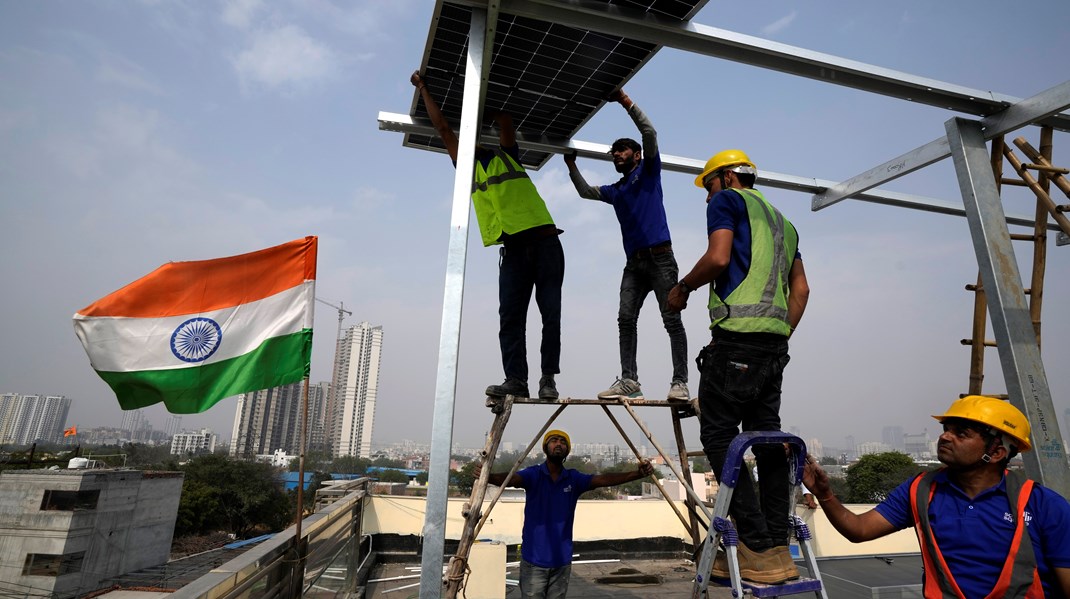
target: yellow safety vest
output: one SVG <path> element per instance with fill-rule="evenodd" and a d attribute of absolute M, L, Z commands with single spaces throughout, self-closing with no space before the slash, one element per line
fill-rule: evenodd
<path fill-rule="evenodd" d="M 494 151 L 495 155 L 486 168 L 477 160 L 475 166 L 474 182 L 472 188 L 472 199 L 484 246 L 489 246 L 502 243 L 502 234 L 511 235 L 542 225 L 552 225 L 553 221 L 543 200 L 523 167 L 508 154 L 499 148 Z"/>
<path fill-rule="evenodd" d="M 722 301 L 712 286 L 708 305 L 711 321 L 711 328 L 718 327 L 729 331 L 750 333 L 765 332 L 788 336 L 791 332 L 787 311 L 788 275 L 798 249 L 798 235 L 793 225 L 756 190 L 733 188 L 745 200 L 751 232 L 751 257 L 749 269 L 743 281 Z"/>

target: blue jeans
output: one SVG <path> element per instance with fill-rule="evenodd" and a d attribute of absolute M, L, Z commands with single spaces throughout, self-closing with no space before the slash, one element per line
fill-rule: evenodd
<path fill-rule="evenodd" d="M 520 567 L 519 582 L 521 598 L 526 599 L 562 599 L 566 598 L 571 569 L 571 565 L 555 568 L 541 568 L 521 559 Z"/>
<path fill-rule="evenodd" d="M 560 372 L 561 291 L 564 273 L 564 254 L 558 235 L 536 238 L 529 243 L 505 245 L 500 249 L 499 306 L 500 325 L 499 338 L 505 377 L 528 382 L 528 368 L 526 352 L 526 333 L 527 313 L 533 289 L 542 318 L 541 374 L 556 374 Z"/>
<path fill-rule="evenodd" d="M 636 356 L 637 352 L 637 323 L 641 308 L 649 292 L 653 291 L 659 306 L 664 326 L 669 336 L 673 368 L 672 381 L 686 383 L 688 378 L 686 334 L 680 313 L 668 311 L 667 296 L 678 280 L 678 267 L 673 252 L 669 250 L 658 255 L 643 251 L 627 260 L 621 279 L 618 320 L 620 355 L 622 378 L 638 380 Z"/>
<path fill-rule="evenodd" d="M 768 333 L 733 333 L 715 328 L 712 343 L 700 353 L 700 376 L 699 395 L 701 408 L 700 437 L 704 451 L 717 478 L 721 479 L 728 447 L 742 426 L 742 431 L 774 431 L 782 429 L 779 414 L 783 373 L 789 359 L 787 337 Z M 760 504 L 755 494 L 749 468 L 741 467 L 730 505 L 730 513 L 741 538 L 748 547 L 757 551 L 787 544 L 789 533 L 789 470 L 785 451 L 781 444 L 753 446 L 759 476 Z"/>

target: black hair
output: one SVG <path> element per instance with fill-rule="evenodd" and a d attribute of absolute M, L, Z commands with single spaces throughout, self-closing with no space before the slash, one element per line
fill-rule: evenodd
<path fill-rule="evenodd" d="M 641 152 L 642 148 L 640 144 L 631 138 L 622 138 L 615 140 L 611 146 L 610 152 L 618 151 L 624 148 L 630 149 L 634 152 Z"/>
<path fill-rule="evenodd" d="M 741 185 L 742 185 L 746 188 L 753 188 L 756 180 L 756 174 L 742 173 L 735 172 L 736 175 Z"/>

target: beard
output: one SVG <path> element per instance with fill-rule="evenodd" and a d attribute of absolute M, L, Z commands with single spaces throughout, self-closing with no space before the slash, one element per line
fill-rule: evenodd
<path fill-rule="evenodd" d="M 636 164 L 634 157 L 633 157 L 626 160 L 624 160 L 618 163 L 614 162 L 615 169 L 618 173 L 622 174 L 626 174 L 634 168 Z"/>
<path fill-rule="evenodd" d="M 559 466 L 562 466 L 568 454 L 560 454 L 558 455 L 548 455 L 547 460 Z"/>

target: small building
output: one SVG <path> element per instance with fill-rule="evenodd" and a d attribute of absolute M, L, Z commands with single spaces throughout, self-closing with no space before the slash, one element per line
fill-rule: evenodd
<path fill-rule="evenodd" d="M 55 470 L 8 470 L 0 473 L 0 571 L 6 583 L 61 599 L 79 596 L 98 589 L 103 581 L 129 572 L 163 564 L 168 561 L 182 487 L 182 472 L 149 472 L 121 469 L 90 469 L 82 468 Z"/>
<path fill-rule="evenodd" d="M 217 436 L 209 429 L 202 429 L 198 432 L 185 432 L 176 434 L 172 437 L 170 454 L 175 455 L 210 453 L 214 452 L 216 443 Z"/>

